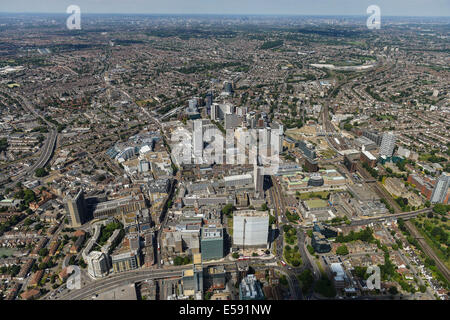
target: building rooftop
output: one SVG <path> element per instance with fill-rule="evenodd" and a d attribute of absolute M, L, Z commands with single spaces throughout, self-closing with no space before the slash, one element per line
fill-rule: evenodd
<path fill-rule="evenodd" d="M 252 175 L 250 174 L 241 174 L 243 175 L 239 175 L 227 176 L 223 178 L 225 182 L 233 181 L 237 180 L 252 179 Z"/>
<path fill-rule="evenodd" d="M 268 215 L 269 214 L 265 211 L 249 210 L 241 210 L 239 211 L 235 211 L 233 214 L 233 216 L 238 216 L 255 217 L 264 217 Z"/>
<path fill-rule="evenodd" d="M 376 160 L 376 157 L 375 157 L 369 152 L 365 150 L 361 152 L 370 160 L 374 160 L 372 161 Z"/>

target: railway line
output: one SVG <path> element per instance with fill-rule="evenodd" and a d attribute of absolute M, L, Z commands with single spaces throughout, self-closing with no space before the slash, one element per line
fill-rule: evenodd
<path fill-rule="evenodd" d="M 444 264 L 436 254 L 413 224 L 409 221 L 408 221 L 404 223 L 406 227 L 410 232 L 415 239 L 419 242 L 420 246 L 427 256 L 434 260 L 436 264 L 436 266 L 446 279 L 449 283 L 450 281 L 450 272 L 446 265 Z"/>

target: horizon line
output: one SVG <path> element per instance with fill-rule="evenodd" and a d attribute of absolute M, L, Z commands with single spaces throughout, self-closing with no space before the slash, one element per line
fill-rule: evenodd
<path fill-rule="evenodd" d="M 275 13 L 131 13 L 98 12 L 82 12 L 82 14 L 87 15 L 134 15 L 139 16 L 152 15 L 175 16 L 275 16 L 298 17 L 366 17 L 369 15 L 357 14 L 305 14 Z M 423 16 L 409 15 L 384 15 L 381 17 L 396 18 L 446 18 L 450 19 L 450 16 L 428 15 Z M 0 11 L 0 14 L 36 14 L 59 15 L 69 15 L 65 12 L 7 12 Z"/>

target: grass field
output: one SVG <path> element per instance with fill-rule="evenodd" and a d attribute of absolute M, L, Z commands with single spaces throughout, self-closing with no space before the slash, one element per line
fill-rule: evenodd
<path fill-rule="evenodd" d="M 302 200 L 307 200 L 315 198 L 320 198 L 325 199 L 328 197 L 329 193 L 330 192 L 325 191 L 321 191 L 321 192 L 300 193 L 299 198 Z"/>
<path fill-rule="evenodd" d="M 328 150 L 321 151 L 319 152 L 321 156 L 328 159 L 329 158 L 331 158 L 336 155 L 336 152 L 330 149 L 326 149 Z"/>
<path fill-rule="evenodd" d="M 13 255 L 15 252 L 15 250 L 14 249 L 6 248 L 0 248 L 0 257 L 2 257 L 4 255 L 8 256 L 8 257 Z"/>
<path fill-rule="evenodd" d="M 228 234 L 231 236 L 233 236 L 233 218 L 231 217 L 230 219 L 229 217 L 227 221 L 228 225 Z"/>
<path fill-rule="evenodd" d="M 319 199 L 313 199 L 305 201 L 309 208 L 313 209 L 318 208 L 327 207 L 328 205 L 327 201 Z"/>

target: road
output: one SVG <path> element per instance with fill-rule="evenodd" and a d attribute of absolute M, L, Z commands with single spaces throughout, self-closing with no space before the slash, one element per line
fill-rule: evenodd
<path fill-rule="evenodd" d="M 12 176 L 13 182 L 9 183 L 4 186 L 9 187 L 12 186 L 25 177 L 29 176 L 34 174 L 35 170 L 39 168 L 43 168 L 49 161 L 53 153 L 56 144 L 57 136 L 57 129 L 52 129 L 49 134 L 41 149 L 40 155 L 37 161 L 31 166 L 25 169 L 15 176 Z"/>
<path fill-rule="evenodd" d="M 192 265 L 187 265 L 183 266 L 171 266 L 170 268 L 162 269 L 140 269 L 117 274 L 113 274 L 105 278 L 88 283 L 79 290 L 72 290 L 67 292 L 63 291 L 61 296 L 57 296 L 56 299 L 61 300 L 77 300 L 88 299 L 95 294 L 113 289 L 125 284 L 134 283 L 150 279 L 177 278 L 181 278 L 183 269 L 184 270 L 192 269 Z M 298 299 L 299 294 L 301 295 L 298 281 L 294 273 L 282 267 L 275 266 L 274 269 L 286 275 L 288 280 L 292 298 Z M 235 261 L 221 262 L 221 264 L 225 266 L 227 271 L 237 271 L 236 262 Z M 261 260 L 251 258 L 249 263 L 261 263 Z M 203 266 L 213 265 L 217 265 L 216 261 L 213 263 L 204 263 Z M 266 269 L 268 266 L 256 266 L 255 269 Z M 263 261 L 266 263 L 274 263 L 275 259 L 268 261 Z M 46 297 L 50 298 L 51 294 Z"/>
<path fill-rule="evenodd" d="M 167 201 L 167 205 L 164 206 L 164 210 L 161 214 L 165 217 L 164 218 L 160 225 L 158 230 L 156 232 L 156 242 L 158 247 L 156 251 L 157 264 L 158 268 L 161 268 L 161 250 L 160 248 L 161 244 L 162 232 L 168 220 L 168 210 L 171 208 L 168 208 L 168 202 L 173 198 L 175 189 L 176 189 L 176 181 L 172 182 L 170 194 L 168 196 Z"/>
<path fill-rule="evenodd" d="M 21 171 L 18 175 L 14 176 L 14 181 L 5 185 L 5 187 L 10 187 L 12 186 L 25 177 L 29 176 L 30 174 L 33 175 L 35 170 L 39 168 L 43 168 L 47 164 L 50 159 L 52 155 L 57 141 L 58 133 L 54 124 L 48 121 L 42 115 L 37 112 L 29 101 L 24 97 L 18 94 L 11 94 L 11 96 L 17 99 L 22 101 L 22 106 L 31 113 L 45 122 L 50 129 L 47 138 L 42 147 L 38 160 L 31 166 Z M 6 94 L 10 94 L 5 92 L 4 92 Z"/>
<path fill-rule="evenodd" d="M 80 300 L 88 298 L 95 294 L 110 290 L 121 285 L 143 281 L 149 279 L 156 279 L 178 277 L 182 277 L 182 270 L 177 270 L 167 271 L 163 270 L 159 271 L 153 270 L 148 270 L 144 271 L 140 270 L 138 271 L 130 272 L 122 274 L 118 274 L 106 277 L 106 278 L 92 282 L 78 290 L 72 290 L 58 298 L 58 300 Z"/>

